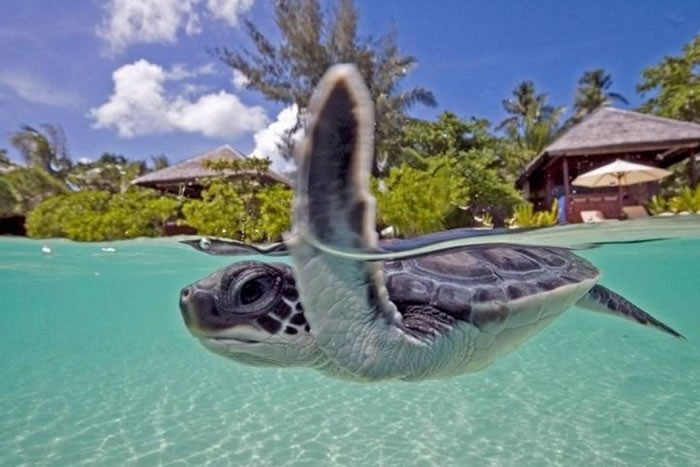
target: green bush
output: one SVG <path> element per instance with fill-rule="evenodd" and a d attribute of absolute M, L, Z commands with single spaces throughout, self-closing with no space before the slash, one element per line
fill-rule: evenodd
<path fill-rule="evenodd" d="M 28 213 L 42 201 L 58 195 L 69 193 L 70 191 L 64 182 L 56 178 L 41 168 L 33 167 L 14 167 L 13 169 L 1 175 L 0 177 L 5 187 L 2 197 L 8 202 L 14 199 L 12 210 L 13 213 L 21 214 Z"/>
<path fill-rule="evenodd" d="M 513 214 L 513 223 L 520 227 L 532 227 L 537 225 L 537 221 L 533 205 L 530 203 L 524 203 L 515 207 Z"/>
<path fill-rule="evenodd" d="M 488 227 L 493 227 L 494 223 L 493 220 L 493 216 L 488 212 L 486 212 L 481 219 L 481 222 L 483 226 Z"/>
<path fill-rule="evenodd" d="M 28 236 L 35 238 L 43 238 L 66 237 L 64 225 L 67 221 L 71 211 L 64 210 L 63 207 L 68 204 L 65 199 L 67 195 L 58 195 L 47 199 L 38 204 L 26 217 L 25 226 Z"/>
<path fill-rule="evenodd" d="M 113 194 L 103 191 L 87 190 L 56 196 L 43 201 L 28 214 L 25 226 L 28 236 L 36 238 L 63 237 L 79 241 L 101 241 L 162 235 L 165 221 L 176 218 L 180 203 L 177 199 L 162 196 L 153 190 L 134 189 L 123 193 Z"/>
<path fill-rule="evenodd" d="M 462 206 L 472 218 L 470 225 L 474 225 L 473 217 L 480 217 L 487 213 L 491 216 L 492 221 L 495 226 L 502 226 L 506 218 L 510 216 L 516 206 L 523 202 L 522 196 L 518 193 L 513 184 L 505 179 L 496 168 L 499 164 L 496 152 L 491 147 L 481 149 L 474 149 L 462 153 L 456 158 L 457 172 L 467 193 L 466 200 Z M 460 227 L 465 225 L 454 224 L 448 227 Z"/>
<path fill-rule="evenodd" d="M 393 226 L 401 235 L 412 236 L 444 229 L 446 217 L 458 206 L 466 203 L 467 195 L 463 179 L 455 174 L 455 167 L 452 158 L 435 156 L 429 159 L 425 170 L 415 168 L 405 163 L 390 170 L 388 176 L 382 181 L 373 180 L 373 187 L 377 201 L 377 213 L 380 224 Z"/>
<path fill-rule="evenodd" d="M 558 221 L 558 202 L 555 198 L 552 203 L 551 208 L 547 211 L 540 211 L 536 213 L 537 219 L 537 225 L 543 227 L 556 225 Z"/>
<path fill-rule="evenodd" d="M 675 195 L 666 197 L 658 195 L 653 196 L 647 205 L 647 207 L 652 215 L 657 215 L 667 211 L 671 211 L 675 213 L 686 212 L 690 212 L 697 213 L 700 209 L 700 186 L 693 189 L 688 186 L 684 186 L 679 189 Z"/>
<path fill-rule="evenodd" d="M 16 213 L 17 205 L 17 199 L 13 189 L 9 181 L 7 181 L 5 177 L 0 176 L 0 217 L 8 216 L 12 215 Z"/>
<path fill-rule="evenodd" d="M 647 208 L 652 215 L 657 215 L 667 211 L 668 207 L 668 201 L 662 197 L 658 195 L 654 195 L 647 204 Z"/>
<path fill-rule="evenodd" d="M 209 185 L 202 193 L 202 200 L 188 200 L 183 204 L 182 211 L 185 223 L 195 228 L 201 234 L 222 237 L 240 239 L 242 230 L 238 228 L 243 222 L 245 205 L 232 185 L 224 181 L 217 181 Z"/>
<path fill-rule="evenodd" d="M 268 241 L 280 239 L 283 233 L 291 229 L 291 210 L 293 194 L 292 190 L 282 185 L 273 185 L 258 192 L 258 219 L 260 226 L 265 236 L 264 240 Z"/>
<path fill-rule="evenodd" d="M 698 187 L 694 190 L 687 186 L 681 188 L 678 194 L 669 200 L 669 204 L 674 212 L 694 212 L 700 211 L 700 187 Z"/>
<path fill-rule="evenodd" d="M 201 234 L 235 239 L 243 241 L 257 242 L 278 240 L 283 232 L 290 228 L 290 218 L 292 193 L 290 189 L 281 185 L 263 186 L 251 182 L 217 179 L 209 183 L 202 193 L 202 200 L 187 200 L 182 208 L 185 223 L 195 228 Z"/>
<path fill-rule="evenodd" d="M 523 203 L 515 207 L 512 221 L 519 227 L 544 227 L 556 225 L 558 218 L 558 204 L 557 200 L 554 200 L 550 208 L 551 210 L 535 212 L 532 203 Z"/>

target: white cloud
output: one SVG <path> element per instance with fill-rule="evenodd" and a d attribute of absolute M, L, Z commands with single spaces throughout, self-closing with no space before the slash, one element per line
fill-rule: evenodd
<path fill-rule="evenodd" d="M 120 136 L 131 137 L 138 135 L 167 131 L 172 129 L 172 125 L 168 120 L 164 84 L 167 75 L 160 66 L 152 64 L 144 60 L 140 60 L 132 64 L 126 65 L 118 69 L 113 73 L 114 91 L 108 102 L 97 108 L 93 108 L 90 112 L 95 121 L 95 126 L 99 128 L 116 127 Z"/>
<path fill-rule="evenodd" d="M 182 80 L 196 76 L 196 72 L 187 69 L 186 65 L 178 63 L 171 66 L 170 70 L 168 71 L 168 75 L 169 79 L 174 80 Z"/>
<path fill-rule="evenodd" d="M 252 157 L 269 158 L 272 162 L 272 167 L 275 171 L 286 173 L 294 170 L 295 166 L 293 159 L 284 157 L 281 150 L 280 146 L 284 138 L 292 128 L 296 126 L 298 115 L 298 109 L 295 104 L 282 110 L 278 115 L 276 121 L 254 134 L 254 140 L 256 145 L 251 155 Z M 296 145 L 303 139 L 303 129 L 298 129 L 292 136 L 292 140 Z"/>
<path fill-rule="evenodd" d="M 212 16 L 218 19 L 223 20 L 232 26 L 237 26 L 240 17 L 252 7 L 254 0 L 207 0 L 207 9 Z"/>
<path fill-rule="evenodd" d="M 202 134 L 209 137 L 233 138 L 243 134 L 261 130 L 269 122 L 265 110 L 258 106 L 249 107 L 242 103 L 237 96 L 224 92 L 195 95 L 196 85 L 184 86 L 185 92 L 178 95 L 169 94 L 166 86 L 168 82 L 185 79 L 182 77 L 198 74 L 183 67 L 175 67 L 167 72 L 160 66 L 142 59 L 130 64 L 122 66 L 113 73 L 114 89 L 108 101 L 99 107 L 91 109 L 90 114 L 94 121 L 93 126 L 97 128 L 115 128 L 120 136 L 128 138 L 141 135 L 177 131 Z"/>
<path fill-rule="evenodd" d="M 97 30 L 97 35 L 107 42 L 113 52 L 121 52 L 133 43 L 175 43 L 178 31 L 183 27 L 188 34 L 195 34 L 199 32 L 199 18 L 194 12 L 194 0 L 110 0 L 106 6 L 106 17 Z"/>
<path fill-rule="evenodd" d="M 254 132 L 265 126 L 268 120 L 265 111 L 260 107 L 247 107 L 234 95 L 221 91 L 216 94 L 209 94 L 202 96 L 195 102 L 190 102 L 182 98 L 178 98 L 171 107 L 169 113 L 170 119 L 177 128 L 187 132 L 200 133 L 209 137 L 233 137 L 246 133 Z"/>
<path fill-rule="evenodd" d="M 211 89 L 211 86 L 199 84 L 191 83 L 184 83 L 183 87 L 181 92 L 182 96 L 196 97 L 200 95 L 205 93 Z"/>
<path fill-rule="evenodd" d="M 204 0 L 109 0 L 105 8 L 105 16 L 97 29 L 97 35 L 107 43 L 111 52 L 116 53 L 123 51 L 131 45 L 138 43 L 175 43 L 179 32 L 183 30 L 186 35 L 200 34 L 202 30 L 201 19 L 203 13 L 215 19 L 224 21 L 232 26 L 237 25 L 240 17 L 250 9 L 255 0 Z"/>
<path fill-rule="evenodd" d="M 212 75 L 216 73 L 215 67 L 214 63 L 210 62 L 197 68 L 197 74 L 200 75 Z"/>
<path fill-rule="evenodd" d="M 235 88 L 241 90 L 239 89 L 244 89 L 245 87 L 249 82 L 249 80 L 243 73 L 236 69 L 234 69 L 233 72 L 232 82 Z"/>
<path fill-rule="evenodd" d="M 20 71 L 0 71 L 0 87 L 5 87 L 24 100 L 29 102 L 59 107 L 69 107 L 77 105 L 79 101 L 79 96 L 75 93 L 57 89 L 50 83 L 35 75 Z"/>
<path fill-rule="evenodd" d="M 204 65 L 200 66 L 193 70 L 188 69 L 187 66 L 181 63 L 178 63 L 171 66 L 171 67 L 167 74 L 169 80 L 183 80 L 189 78 L 193 78 L 202 75 L 210 75 L 215 74 L 215 68 L 213 63 L 208 63 Z"/>

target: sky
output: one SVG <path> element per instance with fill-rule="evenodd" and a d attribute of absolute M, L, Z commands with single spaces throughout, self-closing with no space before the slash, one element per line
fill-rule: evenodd
<path fill-rule="evenodd" d="M 0 145 L 16 160 L 20 159 L 7 137 L 23 125 L 58 124 L 64 129 L 73 160 L 95 159 L 105 152 L 119 153 L 135 160 L 165 153 L 173 164 L 226 143 L 246 154 L 264 153 L 274 159 L 278 133 L 294 120 L 294 112 L 243 88 L 242 77 L 207 52 L 213 47 L 244 48 L 251 44 L 241 29 L 242 19 L 250 19 L 271 37 L 277 37 L 272 16 L 273 0 L 3 0 L 0 9 Z M 551 104 L 571 106 L 577 80 L 585 70 L 601 67 L 612 73 L 614 90 L 628 98 L 632 109 L 642 101 L 635 91 L 642 69 L 657 64 L 666 55 L 679 55 L 683 45 L 700 32 L 700 0 L 589 0 L 585 1 L 531 0 L 470 1 L 466 0 L 355 0 L 360 14 L 360 35 L 377 37 L 395 29 L 402 52 L 416 57 L 418 65 L 402 83 L 405 88 L 420 86 L 434 91 L 438 102 L 437 108 L 413 108 L 412 116 L 430 119 L 447 110 L 461 117 L 483 117 L 497 123 L 505 117 L 501 103 L 521 80 L 532 79 L 540 92 L 548 92 Z M 278 171 L 290 168 L 275 160 Z"/>

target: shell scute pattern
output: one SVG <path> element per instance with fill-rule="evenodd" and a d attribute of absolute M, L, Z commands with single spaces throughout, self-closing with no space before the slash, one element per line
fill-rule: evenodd
<path fill-rule="evenodd" d="M 482 258 L 490 265 L 497 275 L 499 271 L 507 272 L 516 271 L 520 273 L 538 272 L 543 269 L 541 261 L 536 261 L 533 257 L 522 252 L 511 248 L 507 248 L 497 247 L 498 248 L 486 249 L 481 253 Z"/>
<path fill-rule="evenodd" d="M 470 305 L 473 300 L 474 291 L 463 287 L 456 286 L 453 284 L 442 284 L 437 287 L 436 293 L 430 296 L 429 304 L 435 306 L 453 314 L 460 315 L 468 315 L 470 311 Z"/>
<path fill-rule="evenodd" d="M 394 302 L 431 304 L 463 320 L 484 320 L 491 323 L 508 319 L 508 311 L 504 304 L 512 301 L 547 293 L 560 287 L 599 277 L 599 272 L 591 263 L 563 248 L 494 244 L 461 251 L 384 263 L 387 287 Z M 479 317 L 472 316 L 473 307 L 480 308 Z"/>

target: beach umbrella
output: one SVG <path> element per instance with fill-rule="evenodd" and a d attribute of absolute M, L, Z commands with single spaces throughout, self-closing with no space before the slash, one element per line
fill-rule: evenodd
<path fill-rule="evenodd" d="M 622 214 L 622 187 L 625 186 L 648 182 L 657 181 L 667 176 L 671 175 L 671 172 L 660 168 L 634 163 L 617 159 L 616 161 L 597 168 L 593 170 L 580 175 L 572 181 L 572 185 L 588 187 L 599 187 L 618 186 L 618 203 L 620 210 Z"/>

